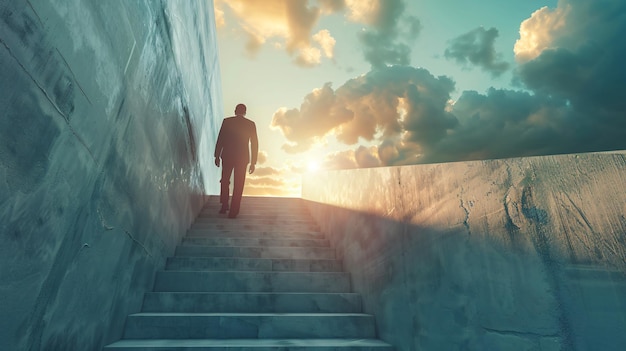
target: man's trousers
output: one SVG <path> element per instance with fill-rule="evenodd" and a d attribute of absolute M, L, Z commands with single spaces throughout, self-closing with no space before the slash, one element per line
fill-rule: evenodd
<path fill-rule="evenodd" d="M 239 212 L 247 168 L 247 163 L 242 163 L 230 162 L 227 160 L 222 159 L 222 176 L 221 181 L 220 201 L 222 205 L 222 208 L 228 208 L 229 198 L 229 188 L 231 175 L 234 171 L 234 183 L 232 199 L 229 212 L 229 216 L 236 216 Z"/>

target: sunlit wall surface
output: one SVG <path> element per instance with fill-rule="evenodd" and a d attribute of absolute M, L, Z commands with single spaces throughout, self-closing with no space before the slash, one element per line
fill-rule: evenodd
<path fill-rule="evenodd" d="M 143 292 L 151 288 L 154 272 L 163 265 L 203 203 L 203 194 L 217 192 L 217 170 L 211 157 L 219 123 L 223 116 L 212 1 L 125 1 L 49 0 L 7 1 L 0 1 L 0 206 L 0 350 L 98 350 L 104 345 L 120 338 L 126 315 L 140 308 Z"/>
<path fill-rule="evenodd" d="M 626 222 L 626 152 L 552 156 L 326 172 L 307 176 L 303 183 L 303 196 L 352 277 L 353 289 L 363 295 L 365 311 L 375 314 L 380 337 L 400 350 L 512 350 L 621 350 L 626 343 Z"/>

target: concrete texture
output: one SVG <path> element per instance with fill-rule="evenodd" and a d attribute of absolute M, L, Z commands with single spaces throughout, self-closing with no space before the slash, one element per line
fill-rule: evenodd
<path fill-rule="evenodd" d="M 392 344 L 399 350 L 621 350 L 626 343 L 626 277 L 626 152 L 566 155 L 339 171 L 311 174 L 303 179 L 303 197 L 351 276 L 353 291 L 362 294 L 364 312 L 375 314 L 380 338 Z"/>
<path fill-rule="evenodd" d="M 125 316 L 139 309 L 144 291 L 151 289 L 156 269 L 161 268 L 203 204 L 203 194 L 217 191 L 217 172 L 211 156 L 222 113 L 212 1 L 160 1 L 0 0 L 0 185 L 0 350 L 95 350 L 121 337 Z"/>
<path fill-rule="evenodd" d="M 283 229 L 297 223 L 308 226 L 314 221 L 306 212 L 301 199 L 243 197 L 241 212 L 236 220 L 218 214 L 220 205 L 216 196 L 212 195 L 197 221 L 210 219 L 222 223 L 223 228 L 190 231 L 176 251 L 176 256 L 170 259 L 166 270 L 158 272 L 152 292 L 146 293 L 141 312 L 129 315 L 125 324 L 124 339 L 106 346 L 106 350 L 125 350 L 135 348 L 142 350 L 226 349 L 293 350 L 349 350 L 391 349 L 390 345 L 376 339 L 376 325 L 373 315 L 362 313 L 361 295 L 350 292 L 350 275 L 342 271 L 321 232 L 316 233 L 322 240 L 299 239 L 297 233 L 287 233 Z M 250 216 L 262 216 L 254 227 L 241 227 L 242 222 L 255 223 Z M 265 258 L 251 258 L 251 253 L 264 253 Z M 286 213 L 290 219 L 270 220 Z M 200 240 L 209 245 L 194 245 L 191 240 Z M 319 265 L 320 262 L 332 262 L 334 265 Z M 238 231 L 241 237 L 229 236 Z M 277 233 L 290 236 L 282 239 Z"/>

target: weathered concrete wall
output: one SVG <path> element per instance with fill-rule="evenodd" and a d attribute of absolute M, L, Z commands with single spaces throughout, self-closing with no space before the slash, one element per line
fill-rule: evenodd
<path fill-rule="evenodd" d="M 380 337 L 402 350 L 618 350 L 626 343 L 626 281 L 623 274 L 626 268 L 626 152 L 569 155 L 339 171 L 308 175 L 303 181 L 303 197 L 352 275 L 354 290 L 363 294 L 366 312 L 375 313 Z"/>
<path fill-rule="evenodd" d="M 160 1 L 0 0 L 0 185 L 0 350 L 94 350 L 120 338 L 126 315 L 140 308 L 143 292 L 152 288 L 155 269 L 161 268 L 203 203 L 203 194 L 216 192 L 217 172 L 211 157 L 218 127 L 223 115 L 212 1 Z"/>

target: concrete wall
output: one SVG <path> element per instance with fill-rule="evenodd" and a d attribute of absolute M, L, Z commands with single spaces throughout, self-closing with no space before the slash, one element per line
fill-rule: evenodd
<path fill-rule="evenodd" d="M 363 294 L 365 311 L 376 314 L 379 336 L 401 350 L 617 350 L 626 345 L 626 278 L 626 152 L 568 155 L 338 171 L 308 175 L 303 181 L 303 197 L 352 275 L 353 289 Z"/>
<path fill-rule="evenodd" d="M 140 309 L 143 292 L 152 288 L 154 272 L 163 265 L 203 203 L 203 194 L 217 192 L 217 169 L 211 163 L 216 134 L 223 115 L 212 1 L 158 1 L 0 0 L 0 192 L 0 350 L 96 350 L 120 337 L 126 315 Z"/>

